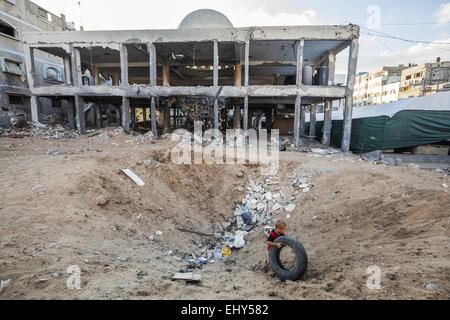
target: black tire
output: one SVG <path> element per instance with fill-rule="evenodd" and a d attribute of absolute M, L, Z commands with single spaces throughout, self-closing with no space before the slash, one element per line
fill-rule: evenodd
<path fill-rule="evenodd" d="M 271 247 L 269 254 L 269 263 L 271 268 L 277 277 L 283 280 L 287 280 L 296 281 L 302 279 L 305 274 L 307 270 L 308 264 L 308 259 L 306 251 L 303 245 L 298 241 L 294 239 L 287 237 L 280 237 L 275 240 L 275 243 L 280 243 L 291 248 L 295 254 L 295 264 L 292 269 L 288 270 L 282 265 L 280 258 L 280 254 L 283 249 L 279 249 L 275 247 Z"/>

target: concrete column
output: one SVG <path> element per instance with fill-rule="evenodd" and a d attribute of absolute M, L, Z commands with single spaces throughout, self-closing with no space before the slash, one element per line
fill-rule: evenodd
<path fill-rule="evenodd" d="M 101 129 L 102 127 L 102 104 L 98 103 L 96 103 L 95 108 L 95 113 L 96 125 L 97 129 Z"/>
<path fill-rule="evenodd" d="M 68 55 L 64 57 L 64 67 L 66 84 L 68 85 L 72 85 L 72 71 L 71 66 L 70 55 Z"/>
<path fill-rule="evenodd" d="M 99 77 L 99 68 L 95 66 L 93 68 L 93 74 L 95 85 L 99 86 L 98 85 L 100 84 Z"/>
<path fill-rule="evenodd" d="M 353 97 L 357 64 L 358 60 L 359 46 L 358 38 L 352 40 L 350 47 L 349 60 L 348 72 L 347 79 L 347 92 L 345 101 L 344 114 L 344 123 L 342 144 L 341 147 L 343 152 L 349 152 L 350 150 L 351 135 L 353 114 Z"/>
<path fill-rule="evenodd" d="M 131 109 L 131 116 L 130 121 L 131 121 L 130 125 L 131 123 L 131 128 L 134 128 L 136 124 L 136 108 L 134 107 L 129 108 Z"/>
<path fill-rule="evenodd" d="M 244 78 L 245 86 L 248 87 L 249 85 L 249 77 L 250 59 L 250 42 L 248 39 L 245 44 L 245 80 Z"/>
<path fill-rule="evenodd" d="M 241 64 L 237 64 L 235 65 L 234 74 L 234 86 L 241 87 L 242 85 L 242 68 Z"/>
<path fill-rule="evenodd" d="M 32 95 L 30 98 L 31 115 L 33 124 L 34 123 L 39 123 L 39 113 L 38 98 L 36 95 Z"/>
<path fill-rule="evenodd" d="M 243 123 L 243 129 L 245 132 L 248 131 L 249 127 L 249 98 L 247 94 L 244 99 L 244 106 Z"/>
<path fill-rule="evenodd" d="M 72 101 L 68 99 L 62 99 L 61 102 L 63 108 L 66 108 L 69 127 L 71 130 L 75 130 L 75 114 L 74 105 Z"/>
<path fill-rule="evenodd" d="M 300 113 L 300 126 L 299 130 L 300 138 L 300 144 L 303 145 L 305 141 L 306 124 L 306 106 L 301 106 Z"/>
<path fill-rule="evenodd" d="M 32 90 L 35 86 L 35 69 L 34 52 L 34 48 L 32 48 L 28 45 L 24 44 L 25 62 L 27 78 L 30 90 L 31 88 Z"/>
<path fill-rule="evenodd" d="M 328 146 L 331 144 L 331 139 L 332 119 L 332 101 L 327 101 L 325 102 L 324 111 L 324 118 L 323 131 L 322 144 Z"/>
<path fill-rule="evenodd" d="M 233 126 L 234 129 L 241 129 L 241 106 L 239 105 L 235 106 L 234 107 Z"/>
<path fill-rule="evenodd" d="M 81 60 L 80 49 L 78 48 L 73 47 L 73 45 L 71 45 L 71 61 L 72 69 L 73 85 L 76 86 L 82 86 L 82 71 Z"/>
<path fill-rule="evenodd" d="M 335 75 L 336 56 L 333 52 L 331 52 L 329 53 L 328 62 L 329 73 L 328 77 L 329 85 L 334 85 Z"/>
<path fill-rule="evenodd" d="M 310 110 L 310 121 L 309 136 L 311 137 L 315 137 L 316 135 L 316 118 L 317 110 L 315 105 L 311 105 Z M 313 140 L 314 142 L 314 138 L 310 138 L 311 143 Z"/>
<path fill-rule="evenodd" d="M 304 41 L 303 39 L 299 41 L 297 49 L 297 67 L 296 82 L 297 86 L 301 86 L 303 83 L 303 78 L 302 80 L 303 74 L 304 54 Z"/>
<path fill-rule="evenodd" d="M 122 127 L 126 133 L 130 131 L 130 102 L 129 98 L 125 97 L 122 97 L 122 109 L 121 107 L 122 113 Z"/>
<path fill-rule="evenodd" d="M 76 119 L 77 129 L 79 134 L 85 134 L 86 130 L 85 125 L 84 103 L 84 98 L 77 95 L 75 95 L 75 103 L 76 115 Z"/>
<path fill-rule="evenodd" d="M 170 129 L 170 103 L 167 103 L 164 107 L 164 133 L 169 133 Z"/>
<path fill-rule="evenodd" d="M 170 86 L 170 65 L 165 64 L 164 66 L 163 64 L 162 70 L 163 86 Z"/>
<path fill-rule="evenodd" d="M 121 78 L 121 85 L 124 86 L 130 85 L 129 84 L 128 63 L 128 50 L 126 45 L 124 44 L 120 44 L 120 58 Z"/>
<path fill-rule="evenodd" d="M 295 105 L 294 128 L 294 143 L 297 148 L 301 146 L 300 132 L 301 114 L 301 100 L 302 100 L 300 95 L 299 94 L 296 98 Z"/>
<path fill-rule="evenodd" d="M 213 59 L 214 63 L 213 68 L 213 85 L 214 87 L 218 87 L 219 85 L 219 58 L 218 41 L 216 40 L 214 40 L 214 55 Z"/>
<path fill-rule="evenodd" d="M 220 130 L 219 119 L 219 104 L 217 99 L 215 99 L 214 102 L 214 129 Z"/>
<path fill-rule="evenodd" d="M 152 86 L 156 86 L 157 84 L 157 65 L 156 48 L 154 44 L 149 42 L 148 46 L 149 56 L 149 65 L 150 71 L 149 69 L 150 75 L 150 85 Z"/>
<path fill-rule="evenodd" d="M 270 130 L 272 130 L 273 114 L 273 109 L 271 108 L 269 109 L 265 112 L 266 118 L 267 129 Z"/>
<path fill-rule="evenodd" d="M 157 137 L 158 134 L 157 129 L 156 112 L 156 97 L 152 97 L 151 100 L 151 126 L 152 132 L 155 137 Z"/>

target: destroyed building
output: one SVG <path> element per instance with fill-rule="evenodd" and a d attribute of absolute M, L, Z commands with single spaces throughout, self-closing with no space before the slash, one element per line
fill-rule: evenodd
<path fill-rule="evenodd" d="M 30 105 L 30 99 L 31 93 L 29 89 L 26 76 L 23 34 L 27 32 L 44 32 L 61 31 L 72 29 L 71 24 L 67 23 L 64 15 L 57 16 L 28 0 L 17 1 L 13 0 L 0 0 L 0 127 L 7 127 L 16 122 L 21 118 L 31 120 Z M 59 84 L 64 83 L 65 79 L 63 60 L 44 51 L 36 52 L 34 73 L 37 85 L 49 84 Z M 38 98 L 40 107 L 43 113 L 47 114 L 58 113 L 58 100 L 41 97 L 43 98 Z"/>
<path fill-rule="evenodd" d="M 26 70 L 31 94 L 31 113 L 33 122 L 40 122 L 44 114 L 41 104 L 42 97 L 59 102 L 63 116 L 71 128 L 75 128 L 82 134 L 89 128 L 100 128 L 113 125 L 122 126 L 125 130 L 152 131 L 154 135 L 171 132 L 178 128 L 192 128 L 193 121 L 202 120 L 207 128 L 227 129 L 238 128 L 246 130 L 252 128 L 278 129 L 292 137 L 296 146 L 315 136 L 325 144 L 330 144 L 332 101 L 345 99 L 342 150 L 349 151 L 352 119 L 353 92 L 358 53 L 359 27 L 354 25 L 338 26 L 303 26 L 235 28 L 226 16 L 216 11 L 204 9 L 188 14 L 177 29 L 167 30 L 106 31 L 45 31 L 24 33 Z M 39 80 L 39 65 L 36 57 L 43 52 L 60 59 L 64 69 L 62 82 L 44 83 Z M 349 48 L 347 79 L 344 85 L 335 82 L 336 55 Z M 317 104 L 325 104 L 325 115 L 320 137 L 316 133 L 315 115 Z M 311 115 L 311 122 L 307 133 L 306 117 L 307 109 Z"/>

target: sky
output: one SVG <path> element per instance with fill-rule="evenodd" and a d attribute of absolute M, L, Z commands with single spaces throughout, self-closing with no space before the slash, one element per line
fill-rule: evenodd
<path fill-rule="evenodd" d="M 206 0 L 89 0 L 32 0 L 54 14 L 64 13 L 69 21 L 74 21 L 78 27 L 81 23 L 86 30 L 176 29 L 182 19 L 192 11 L 205 8 L 217 10 L 225 14 L 236 27 L 326 24 L 344 24 L 353 23 L 361 26 L 360 50 L 358 71 L 372 71 L 383 66 L 389 66 L 401 64 L 433 62 L 438 56 L 445 60 L 450 60 L 450 2 L 435 0 L 344 0 L 338 1 L 330 0 Z M 337 72 L 345 73 L 348 53 L 344 52 L 337 59 Z M 392 36 L 406 40 L 422 41 L 427 43 L 419 43 L 396 40 L 385 36 Z"/>

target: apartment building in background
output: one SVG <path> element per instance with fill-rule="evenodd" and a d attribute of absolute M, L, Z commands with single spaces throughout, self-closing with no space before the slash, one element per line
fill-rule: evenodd
<path fill-rule="evenodd" d="M 26 32 L 57 31 L 74 30 L 73 23 L 68 23 L 64 15 L 58 16 L 28 0 L 0 0 L 0 123 L 0 127 L 8 127 L 11 121 L 21 117 L 31 120 L 30 105 L 30 98 L 31 94 L 26 76 L 24 46 L 22 35 Z M 37 50 L 35 54 L 36 64 L 35 76 L 38 83 L 64 83 L 65 79 L 63 60 L 47 53 Z M 44 108 L 49 109 L 58 108 L 58 104 L 49 99 L 41 98 L 40 105 Z"/>
<path fill-rule="evenodd" d="M 355 106 L 364 106 L 392 102 L 398 100 L 399 85 L 402 75 L 402 71 L 408 68 L 408 66 L 399 65 L 401 66 L 386 66 L 373 72 L 367 73 L 361 73 L 357 76 L 354 94 Z"/>
<path fill-rule="evenodd" d="M 442 91 L 446 91 L 450 90 L 450 61 L 442 62 L 438 57 L 436 62 L 420 65 L 410 64 L 406 66 L 402 65 L 395 67 L 385 67 L 374 72 L 362 72 L 358 74 L 355 82 L 354 97 L 354 105 L 357 107 L 389 103 L 399 100 L 429 95 Z"/>

